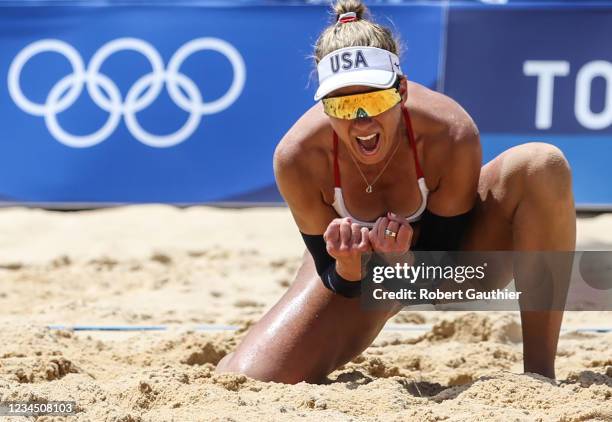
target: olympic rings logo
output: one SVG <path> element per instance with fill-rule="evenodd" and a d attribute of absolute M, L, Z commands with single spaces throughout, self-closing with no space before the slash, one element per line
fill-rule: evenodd
<path fill-rule="evenodd" d="M 115 131 L 123 117 L 128 130 L 134 138 L 146 145 L 160 148 L 173 146 L 190 137 L 200 124 L 202 116 L 218 113 L 230 107 L 241 94 L 246 80 L 246 68 L 242 56 L 232 45 L 218 38 L 200 38 L 189 41 L 180 47 L 170 59 L 166 69 L 160 55 L 152 45 L 143 40 L 134 38 L 119 38 L 105 44 L 94 54 L 86 69 L 82 58 L 75 48 L 63 41 L 54 39 L 43 39 L 28 45 L 16 55 L 10 66 L 8 74 L 8 88 L 11 97 L 18 107 L 30 114 L 44 117 L 46 126 L 52 136 L 61 143 L 70 147 L 81 148 L 91 147 L 106 140 Z M 233 67 L 233 80 L 231 86 L 223 96 L 206 104 L 198 87 L 193 80 L 180 72 L 181 65 L 191 54 L 205 50 L 212 50 L 223 54 Z M 32 102 L 24 95 L 20 85 L 20 78 L 23 67 L 33 56 L 44 52 L 54 52 L 63 55 L 71 63 L 72 73 L 59 80 L 51 89 L 44 104 Z M 151 105 L 161 92 L 165 83 L 171 100 L 190 115 L 187 120 L 176 132 L 166 135 L 156 135 L 143 130 L 135 114 Z M 72 106 L 80 96 L 84 86 L 95 104 L 110 115 L 101 128 L 87 135 L 79 136 L 69 133 L 60 126 L 57 115 Z M 142 54 L 149 62 L 152 71 L 140 77 L 131 87 L 123 100 L 118 86 L 107 76 L 100 72 L 101 65 L 113 54 L 125 50 L 130 50 Z"/>

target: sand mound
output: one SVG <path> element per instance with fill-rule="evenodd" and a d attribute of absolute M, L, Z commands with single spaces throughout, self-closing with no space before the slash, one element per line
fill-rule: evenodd
<path fill-rule="evenodd" d="M 486 341 L 492 341 L 500 343 L 517 343 L 521 341 L 521 331 L 519 322 L 512 315 L 503 315 L 496 318 L 493 318 L 484 314 L 468 313 L 453 319 L 445 319 L 435 324 L 432 328 L 430 332 L 421 337 L 420 341 L 436 342 L 453 340 L 468 343 L 472 343 Z"/>
<path fill-rule="evenodd" d="M 494 334 L 479 342 L 473 342 L 473 335 L 459 335 L 438 341 L 439 328 L 435 328 L 423 337 L 435 337 L 435 341 L 423 340 L 412 346 L 400 341 L 369 348 L 364 354 L 331 375 L 326 383 L 316 385 L 301 383 L 295 386 L 260 382 L 238 374 L 214 374 L 214 363 L 237 343 L 235 334 L 191 332 L 144 333 L 122 339 L 97 339 L 85 334 L 24 327 L 2 326 L 2 332 L 17 340 L 0 346 L 0 400 L 44 400 L 77 399 L 80 411 L 74 421 L 99 420 L 185 421 L 198 420 L 198 415 L 207 414 L 207 420 L 250 420 L 256 417 L 263 420 L 324 418 L 331 421 L 366 420 L 503 420 L 509 419 L 555 421 L 605 420 L 611 417 L 610 408 L 612 397 L 612 366 L 596 366 L 605 362 L 612 337 L 600 335 L 581 340 L 573 355 L 559 358 L 559 366 L 564 367 L 572 359 L 581 359 L 583 369 L 571 369 L 557 382 L 535 375 L 518 375 L 507 370 L 520 366 L 520 344 L 496 342 Z M 474 321 L 472 316 L 462 315 L 448 319 L 450 325 Z M 17 379 L 20 368 L 26 375 L 27 381 Z M 496 326 L 494 319 L 480 326 Z"/>

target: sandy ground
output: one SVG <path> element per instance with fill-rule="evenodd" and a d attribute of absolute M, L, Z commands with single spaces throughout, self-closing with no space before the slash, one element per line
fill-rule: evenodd
<path fill-rule="evenodd" d="M 287 209 L 225 210 L 199 207 L 180 210 L 166 206 L 140 206 L 76 213 L 63 213 L 18 209 L 0 209 L 0 400 L 76 400 L 78 416 L 69 418 L 38 417 L 37 421 L 241 421 L 246 420 L 409 421 L 611 421 L 612 416 L 612 334 L 577 332 L 578 327 L 612 327 L 612 313 L 594 312 L 566 313 L 557 359 L 557 382 L 533 374 L 522 375 L 521 335 L 517 313 L 400 312 L 364 354 L 331 375 L 326 383 L 287 385 L 254 381 L 240 375 L 214 375 L 215 364 L 237 344 L 247 328 L 279 298 L 290 283 L 304 247 Z M 578 220 L 579 249 L 612 250 L 612 214 Z M 168 331 L 131 333 L 80 332 L 46 329 L 48 324 L 73 325 L 129 324 L 134 325 L 168 325 Z M 238 326 L 237 331 L 202 331 L 202 326 Z"/>

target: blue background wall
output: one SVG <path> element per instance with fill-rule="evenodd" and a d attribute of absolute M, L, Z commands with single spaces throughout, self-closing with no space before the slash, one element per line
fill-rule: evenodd
<path fill-rule="evenodd" d="M 215 202 L 279 202 L 272 171 L 272 155 L 275 145 L 292 124 L 312 103 L 317 81 L 309 55 L 319 32 L 328 24 L 327 6 L 257 1 L 227 2 L 188 1 L 179 6 L 154 1 L 146 4 L 57 2 L 0 2 L 0 199 L 23 203 L 42 203 L 56 205 L 146 202 L 192 203 Z M 401 64 L 412 80 L 443 91 L 461 103 L 473 116 L 481 130 L 486 160 L 514 144 L 539 139 L 560 145 L 574 168 L 576 199 L 581 206 L 598 207 L 612 205 L 611 170 L 606 161 L 611 155 L 610 125 L 596 130 L 581 126 L 574 113 L 576 77 L 580 69 L 591 61 L 611 61 L 612 7 L 575 7 L 567 4 L 487 6 L 471 2 L 410 2 L 392 5 L 370 2 L 376 20 L 396 29 L 406 47 Z M 245 81 L 235 100 L 221 110 L 201 113 L 201 105 L 223 97 L 236 77 L 228 58 L 215 50 L 196 51 L 186 57 L 174 78 L 181 94 L 168 94 L 169 62 L 182 45 L 204 38 L 213 38 L 235 52 L 244 66 Z M 551 128 L 537 129 L 535 123 L 538 77 L 524 75 L 523 66 L 526 60 L 568 61 L 569 75 L 555 78 Z M 84 63 L 80 81 L 64 55 L 48 51 L 30 56 L 17 76 L 25 98 L 41 105 L 33 115 L 9 88 L 9 73 L 21 51 L 42 40 L 59 40 Z M 89 61 L 115 41 L 133 37 L 139 45 L 146 43 L 161 58 L 160 92 L 145 103 L 148 93 L 145 77 L 153 66 L 142 53 L 121 48 L 105 60 L 96 74 Z M 143 130 L 155 136 L 171 135 L 192 119 L 194 129 L 167 146 L 153 146 L 128 123 L 132 114 Z M 589 108 L 593 114 L 606 113 L 608 89 L 606 77 L 592 79 Z M 109 130 L 92 145 L 77 147 L 85 138 L 74 138 L 72 143 L 57 135 L 58 128 L 77 137 L 95 133 L 109 121 Z M 86 80 L 101 88 L 97 97 L 88 91 Z M 128 92 L 135 94 L 139 85 L 142 89 L 132 98 L 137 110 L 131 114 Z"/>
<path fill-rule="evenodd" d="M 565 153 L 573 169 L 575 199 L 584 209 L 612 204 L 612 167 L 609 162 L 612 157 L 612 51 L 606 40 L 612 39 L 612 9 L 608 7 L 570 7 L 559 5 L 555 8 L 532 5 L 517 7 L 451 7 L 448 22 L 444 91 L 467 109 L 480 128 L 485 160 L 489 160 L 511 146 L 533 140 L 541 140 L 555 144 Z M 538 100 L 538 89 L 544 89 L 543 69 L 563 66 L 552 79 L 552 90 Z M 549 119 L 547 124 L 536 125 L 537 106 L 543 119 L 548 109 Z M 524 72 L 525 62 L 545 62 L 537 65 L 537 72 Z M 601 75 L 590 77 L 585 73 L 579 78 L 579 72 L 589 72 L 589 68 L 603 70 Z M 595 115 L 596 127 L 590 122 L 594 119 L 577 118 L 585 113 Z M 581 78 L 585 81 L 578 88 L 577 80 Z M 576 105 L 579 96 L 585 99 Z M 545 107 L 546 100 L 550 101 L 550 107 Z"/>

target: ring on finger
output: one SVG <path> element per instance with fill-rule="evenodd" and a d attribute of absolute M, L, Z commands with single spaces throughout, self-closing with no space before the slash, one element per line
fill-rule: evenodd
<path fill-rule="evenodd" d="M 392 238 L 396 238 L 397 234 L 396 232 L 391 230 L 387 228 L 384 232 L 385 236 L 392 237 Z"/>

